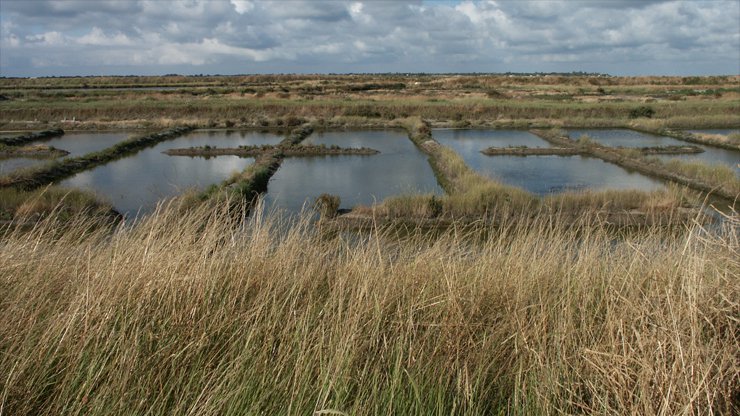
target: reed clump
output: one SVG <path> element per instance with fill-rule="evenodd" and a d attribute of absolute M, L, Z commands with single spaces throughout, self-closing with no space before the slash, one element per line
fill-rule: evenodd
<path fill-rule="evenodd" d="M 712 165 L 706 163 L 689 161 L 674 159 L 666 160 L 662 160 L 654 158 L 647 158 L 648 163 L 660 165 L 667 170 L 689 178 L 710 184 L 726 190 L 731 194 L 736 195 L 740 195 L 740 181 L 732 168 L 728 166 L 718 164 Z"/>
<path fill-rule="evenodd" d="M 648 192 L 636 190 L 604 190 L 596 191 L 590 190 L 579 192 L 567 192 L 543 197 L 543 205 L 556 212 L 583 213 L 598 211 L 638 211 L 646 213 L 656 213 L 674 210 L 678 208 L 686 208 L 695 207 L 699 204 L 696 197 L 684 187 L 668 184 L 666 188 Z"/>
<path fill-rule="evenodd" d="M 0 221 L 17 222 L 37 221 L 48 216 L 53 216 L 58 220 L 66 220 L 79 215 L 87 215 L 92 218 L 101 217 L 113 218 L 117 216 L 111 204 L 92 192 L 76 189 L 69 189 L 53 186 L 42 189 L 31 191 L 27 191 L 11 188 L 0 188 Z"/>
<path fill-rule="evenodd" d="M 134 226 L 90 230 L 83 224 L 59 236 L 47 222 L 30 231 L 12 231 L 0 241 L 0 314 L 13 319 L 0 319 L 0 407 L 6 414 L 361 414 L 730 414 L 737 412 L 738 368 L 738 219 L 731 216 L 720 231 L 708 232 L 696 227 L 667 234 L 658 229 L 616 237 L 601 226 L 561 227 L 556 218 L 505 224 L 494 232 L 462 233 L 454 229 L 431 238 L 422 234 L 327 235 L 303 222 L 284 228 L 269 217 L 256 216 L 245 223 L 229 214 L 229 206 L 205 206 L 184 213 L 164 208 Z"/>

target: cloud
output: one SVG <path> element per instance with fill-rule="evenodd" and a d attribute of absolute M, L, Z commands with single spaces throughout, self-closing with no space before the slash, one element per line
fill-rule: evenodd
<path fill-rule="evenodd" d="M 726 0 L 708 2 L 615 0 L 487 1 L 337 1 L 159 0 L 105 1 L 69 0 L 2 0 L 0 14 L 0 75 L 38 75 L 92 71 L 96 73 L 307 72 L 452 72 L 561 71 L 583 70 L 623 74 L 633 74 L 657 71 L 686 74 L 711 72 L 740 73 L 740 1 Z"/>
<path fill-rule="evenodd" d="M 135 42 L 127 36 L 119 32 L 111 35 L 107 35 L 98 27 L 93 27 L 91 31 L 87 34 L 77 38 L 76 42 L 81 45 L 115 46 L 135 46 Z"/>
<path fill-rule="evenodd" d="M 254 6 L 251 1 L 241 0 L 230 0 L 230 2 L 234 7 L 235 11 L 240 14 L 243 14 L 248 12 L 254 8 Z"/>

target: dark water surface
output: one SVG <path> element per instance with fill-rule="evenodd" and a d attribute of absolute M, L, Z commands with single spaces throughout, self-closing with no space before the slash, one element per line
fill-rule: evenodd
<path fill-rule="evenodd" d="M 429 165 L 426 156 L 417 149 L 409 139 L 405 131 L 399 130 L 352 130 L 348 131 L 315 132 L 303 143 L 314 144 L 336 145 L 342 147 L 367 147 L 379 150 L 380 154 L 369 156 L 324 156 L 286 159 L 270 181 L 265 199 L 267 209 L 282 209 L 292 213 L 299 212 L 305 203 L 312 204 L 316 197 L 324 193 L 340 196 L 342 208 L 351 208 L 359 204 L 368 205 L 394 195 L 413 192 L 443 194 Z"/>
<path fill-rule="evenodd" d="M 505 139 L 511 134 L 507 131 L 489 130 L 487 135 L 483 135 L 477 130 L 435 130 L 432 133 L 437 141 L 456 150 L 471 168 L 489 177 L 511 185 L 517 186 L 539 195 L 561 192 L 567 190 L 594 189 L 634 189 L 649 190 L 658 189 L 663 186 L 660 181 L 652 179 L 635 172 L 629 172 L 617 166 L 598 159 L 579 156 L 485 156 L 479 151 L 491 146 L 503 146 L 498 143 L 515 143 L 510 139 Z M 502 139 L 494 139 L 500 135 Z"/>

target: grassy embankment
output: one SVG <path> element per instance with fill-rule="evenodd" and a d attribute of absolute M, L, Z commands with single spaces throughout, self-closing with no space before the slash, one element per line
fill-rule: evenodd
<path fill-rule="evenodd" d="M 507 147 L 489 147 L 480 152 L 488 156 L 509 155 L 519 156 L 540 155 L 557 155 L 566 156 L 582 154 L 588 154 L 585 150 L 575 147 L 564 147 L 530 148 L 526 146 L 511 146 Z M 631 148 L 644 154 L 687 154 L 702 153 L 704 150 L 696 146 L 680 146 L 672 145 L 670 146 L 659 146 Z"/>
<path fill-rule="evenodd" d="M 77 157 L 51 162 L 42 166 L 14 171 L 0 178 L 0 187 L 12 187 L 29 190 L 35 189 L 75 174 L 126 156 L 158 143 L 181 135 L 192 129 L 189 127 L 177 127 L 162 132 L 130 138 L 111 147 L 97 152 L 90 153 Z"/>
<path fill-rule="evenodd" d="M 664 161 L 660 159 L 646 156 L 637 149 L 615 148 L 601 145 L 585 136 L 576 141 L 571 139 L 558 129 L 548 130 L 532 130 L 538 136 L 558 146 L 577 148 L 583 152 L 629 169 L 687 186 L 699 191 L 712 194 L 730 201 L 736 201 L 740 192 L 740 182 L 731 168 L 721 165 L 709 165 L 699 162 L 690 162 L 678 160 L 672 160 Z"/>
<path fill-rule="evenodd" d="M 399 122 L 408 132 L 409 137 L 417 147 L 429 156 L 429 162 L 441 187 L 445 190 L 447 195 L 440 197 L 432 195 L 407 195 L 389 198 L 373 209 L 374 215 L 393 217 L 419 217 L 423 218 L 446 217 L 502 216 L 509 215 L 509 211 L 520 212 L 537 204 L 536 197 L 526 191 L 491 180 L 473 171 L 455 151 L 439 144 L 432 138 L 430 125 L 419 118 L 410 118 Z M 366 210 L 360 208 L 359 213 Z"/>
<path fill-rule="evenodd" d="M 241 204 L 241 200 L 247 202 L 247 208 L 251 206 L 258 196 L 266 191 L 269 180 L 280 166 L 285 156 L 285 152 L 300 146 L 301 142 L 313 132 L 313 128 L 310 124 L 291 130 L 289 135 L 277 146 L 266 146 L 256 157 L 255 162 L 250 165 L 243 171 L 237 173 L 219 185 L 214 185 L 195 197 L 195 201 L 201 202 L 206 201 L 213 203 L 220 203 L 225 200 L 232 204 Z"/>
<path fill-rule="evenodd" d="M 229 155 L 244 157 L 253 157 L 269 151 L 276 147 L 268 145 L 260 146 L 242 146 L 235 148 L 223 148 L 206 146 L 174 149 L 169 149 L 163 153 L 171 156 L 210 157 Z M 341 155 L 374 155 L 380 153 L 377 150 L 365 147 L 355 148 L 342 148 L 338 146 L 328 146 L 323 145 L 304 145 L 282 149 L 282 153 L 286 157 L 320 156 Z"/>
<path fill-rule="evenodd" d="M 55 147 L 42 144 L 29 145 L 11 146 L 5 145 L 0 143 L 0 159 L 7 158 L 27 158 L 52 159 L 68 155 L 70 153 L 65 150 L 55 148 Z"/>
<path fill-rule="evenodd" d="M 30 233 L 13 232 L 3 238 L 0 253 L 0 314 L 9 318 L 0 322 L 0 410 L 13 415 L 182 414 L 216 415 L 229 414 L 732 414 L 738 412 L 738 317 L 740 293 L 737 216 L 727 222 L 723 234 L 706 234 L 699 227 L 668 233 L 659 228 L 617 238 L 602 227 L 564 227 L 543 217 L 534 222 L 512 220 L 497 232 L 469 238 L 453 230 L 432 240 L 419 236 L 400 238 L 383 234 L 348 240 L 325 236 L 319 229 L 300 225 L 279 233 L 270 219 L 235 220 L 220 207 L 187 211 L 163 210 L 133 227 L 97 230 L 83 222 L 59 236 L 53 218 L 41 223 Z"/>
<path fill-rule="evenodd" d="M 186 148 L 170 149 L 163 153 L 172 156 L 192 156 L 209 157 L 227 155 L 232 155 L 244 157 L 255 157 L 265 153 L 269 153 L 277 151 L 285 157 L 344 155 L 374 155 L 380 153 L 377 150 L 365 147 L 353 148 L 346 148 L 334 145 L 328 146 L 323 144 L 317 145 L 300 144 L 314 130 L 309 123 L 302 128 L 294 129 L 291 133 L 292 137 L 282 141 L 277 145 L 259 145 L 247 146 L 243 145 L 235 148 L 223 148 L 208 146 L 202 146 Z"/>
<path fill-rule="evenodd" d="M 12 137 L 0 138 L 0 146 L 19 146 L 27 144 L 34 141 L 47 139 L 64 135 L 65 132 L 62 129 L 58 128 L 57 129 L 47 130 L 39 132 L 34 133 L 30 133 Z"/>

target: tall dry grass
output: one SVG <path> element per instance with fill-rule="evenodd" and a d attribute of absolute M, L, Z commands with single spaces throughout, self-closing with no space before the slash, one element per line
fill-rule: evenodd
<path fill-rule="evenodd" d="M 657 164 L 663 167 L 669 171 L 677 173 L 686 177 L 725 188 L 729 192 L 736 195 L 740 195 L 740 180 L 735 173 L 734 169 L 725 165 L 712 165 L 698 161 L 688 161 L 677 159 L 663 160 L 656 158 L 648 158 L 648 163 Z"/>
<path fill-rule="evenodd" d="M 186 211 L 164 208 L 138 224 L 109 229 L 89 227 L 83 219 L 60 236 L 51 217 L 29 232 L 11 231 L 0 241 L 0 407 L 2 415 L 45 414 L 514 414 L 731 414 L 739 386 L 737 357 L 740 310 L 738 219 L 728 220 L 722 233 L 697 228 L 665 233 L 660 230 L 617 236 L 600 227 L 562 227 L 551 220 L 507 224 L 497 230 L 455 231 L 432 238 L 414 234 L 399 237 L 390 232 L 368 234 L 326 234 L 304 222 L 284 227 L 273 218 L 253 218 L 242 223 L 227 205 Z"/>

